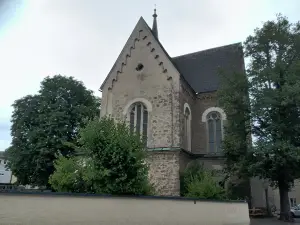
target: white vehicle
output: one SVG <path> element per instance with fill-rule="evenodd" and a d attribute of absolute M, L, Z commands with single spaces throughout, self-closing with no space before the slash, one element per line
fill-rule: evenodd
<path fill-rule="evenodd" d="M 300 204 L 297 205 L 293 207 L 292 206 L 290 211 L 293 217 L 300 217 Z"/>

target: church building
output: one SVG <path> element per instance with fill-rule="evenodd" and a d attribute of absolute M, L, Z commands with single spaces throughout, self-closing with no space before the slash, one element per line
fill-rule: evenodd
<path fill-rule="evenodd" d="M 152 30 L 141 16 L 121 52 L 100 88 L 102 95 L 101 116 L 110 115 L 116 119 L 128 122 L 131 130 L 140 132 L 144 138 L 149 154 L 150 178 L 156 189 L 157 194 L 169 196 L 180 196 L 180 174 L 192 160 L 198 159 L 202 160 L 205 166 L 212 169 L 222 169 L 224 159 L 220 147 L 224 134 L 223 126 L 226 119 L 226 115 L 223 109 L 218 106 L 216 93 L 220 85 L 220 78 L 218 73 L 222 70 L 227 73 L 244 72 L 245 67 L 242 47 L 242 43 L 236 43 L 174 57 L 170 56 L 159 41 L 156 10 L 153 15 L 153 23 Z M 257 197 L 261 203 L 265 201 L 263 196 L 264 190 L 258 187 L 261 197 Z"/>

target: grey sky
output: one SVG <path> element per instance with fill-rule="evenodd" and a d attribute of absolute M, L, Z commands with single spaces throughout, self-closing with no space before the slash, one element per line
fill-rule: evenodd
<path fill-rule="evenodd" d="M 61 74 L 75 77 L 84 82 L 87 87 L 93 90 L 100 96 L 98 89 L 113 64 L 140 16 L 143 16 L 150 26 L 152 25 L 152 16 L 154 4 L 157 3 L 159 38 L 171 57 L 208 48 L 244 41 L 249 34 L 264 21 L 275 18 L 275 14 L 280 12 L 292 21 L 300 20 L 296 16 L 300 9 L 300 0 L 294 0 L 229 0 L 225 1 L 217 0 L 174 0 L 146 1 L 130 0 L 126 1 L 78 0 L 0 0 L 0 42 L 0 58 L 1 62 L 0 71 L 1 80 L 0 85 L 0 151 L 8 147 L 10 142 L 10 125 L 11 105 L 14 100 L 28 94 L 34 94 L 38 90 L 40 81 L 47 75 Z M 5 8 L 2 2 L 9 2 L 15 4 L 7 4 Z"/>

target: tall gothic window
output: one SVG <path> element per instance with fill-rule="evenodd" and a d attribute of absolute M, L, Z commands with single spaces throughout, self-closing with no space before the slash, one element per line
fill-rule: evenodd
<path fill-rule="evenodd" d="M 210 153 L 212 153 L 219 152 L 223 136 L 222 138 L 222 134 L 223 132 L 222 129 L 222 120 L 221 115 L 219 112 L 213 111 L 208 114 L 206 119 L 207 123 L 208 133 L 208 149 Z"/>
<path fill-rule="evenodd" d="M 130 131 L 132 132 L 136 132 L 141 135 L 142 139 L 146 145 L 147 141 L 147 137 L 148 119 L 148 112 L 146 107 L 143 103 L 139 102 L 133 104 L 130 110 Z"/>
<path fill-rule="evenodd" d="M 185 107 L 184 116 L 184 145 L 185 149 L 191 151 L 191 113 L 188 107 Z"/>

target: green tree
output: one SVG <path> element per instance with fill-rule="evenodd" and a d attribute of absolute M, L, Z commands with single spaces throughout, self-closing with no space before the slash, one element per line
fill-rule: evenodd
<path fill-rule="evenodd" d="M 111 118 L 102 118 L 101 120 L 97 119 L 89 122 L 86 127 L 80 130 L 80 146 L 78 150 L 79 157 L 82 157 L 85 166 L 82 175 L 82 179 L 89 185 L 88 192 L 111 194 L 149 194 L 153 191 L 148 181 L 148 168 L 146 162 L 146 152 L 139 136 L 134 133 L 130 133 L 129 128 L 123 123 L 116 122 Z M 69 163 L 78 165 L 76 161 L 68 161 L 65 159 L 57 162 L 56 171 L 50 178 L 50 182 L 57 191 L 67 190 L 63 187 L 76 184 L 73 179 L 67 180 L 62 180 L 64 176 L 69 177 L 66 173 L 71 173 L 70 177 L 74 177 L 74 166 L 67 172 L 68 164 Z M 70 183 L 65 185 L 65 181 Z"/>
<path fill-rule="evenodd" d="M 53 161 L 55 160 L 58 153 L 64 155 L 73 155 L 74 149 L 70 146 L 64 143 L 76 143 L 79 128 L 85 124 L 85 119 L 89 119 L 93 118 L 99 114 L 100 100 L 95 97 L 91 91 L 87 89 L 82 82 L 78 81 L 71 77 L 66 77 L 59 75 L 52 77 L 47 77 L 41 82 L 41 86 L 37 95 L 29 95 L 15 101 L 13 105 L 12 124 L 11 130 L 12 140 L 12 146 L 8 149 L 7 154 L 9 161 L 9 167 L 17 178 L 19 184 L 28 184 L 42 186 L 48 186 L 48 180 L 50 175 L 54 170 Z"/>
<path fill-rule="evenodd" d="M 235 169 L 242 173 L 245 172 L 252 176 L 258 176 L 261 178 L 269 180 L 272 186 L 279 188 L 280 198 L 281 219 L 289 219 L 289 205 L 288 192 L 293 185 L 295 179 L 299 178 L 300 164 L 300 112 L 299 108 L 300 104 L 300 82 L 299 78 L 300 70 L 300 23 L 291 24 L 286 17 L 278 15 L 276 21 L 268 21 L 262 25 L 263 27 L 254 31 L 254 35 L 249 36 L 244 43 L 245 51 L 245 56 L 250 59 L 247 71 L 248 84 L 237 79 L 236 83 L 232 85 L 231 91 L 236 91 L 240 92 L 240 97 L 238 93 L 230 99 L 223 101 L 224 105 L 231 110 L 232 108 L 236 107 L 233 119 L 239 122 L 235 126 L 233 121 L 227 129 L 227 137 L 224 144 L 230 165 L 236 164 Z M 254 137 L 254 145 L 250 148 L 245 145 L 246 141 L 242 142 L 248 136 L 248 131 L 247 126 L 244 130 L 242 121 L 247 121 L 250 114 L 251 128 L 251 132 Z M 248 110 L 244 108 L 244 104 L 239 104 L 245 86 L 249 86 L 251 113 L 248 115 Z M 247 149 L 246 153 L 238 150 Z M 229 87 L 227 94 L 231 92 Z M 247 116 L 242 119 L 244 113 Z M 238 107 L 234 106 L 235 102 Z"/>
<path fill-rule="evenodd" d="M 225 166 L 226 174 L 231 177 L 235 176 L 239 178 L 243 178 L 248 176 L 248 172 L 245 168 L 245 163 L 247 162 L 246 153 L 251 146 L 251 117 L 249 97 L 248 89 L 249 85 L 247 79 L 246 74 L 240 73 L 236 73 L 228 75 L 224 73 L 221 76 L 221 86 L 218 92 L 218 98 L 220 106 L 221 106 L 226 114 L 227 118 L 224 130 L 224 139 L 221 146 L 225 156 Z"/>
<path fill-rule="evenodd" d="M 256 29 L 254 35 L 248 37 L 245 43 L 245 53 L 251 60 L 248 70 L 248 75 L 251 82 L 250 90 L 253 97 L 251 101 L 252 113 L 252 117 L 254 124 L 253 132 L 257 139 L 250 158 L 251 163 L 250 168 L 254 175 L 258 175 L 262 178 L 270 180 L 272 185 L 279 188 L 280 198 L 281 219 L 289 219 L 289 211 L 290 207 L 289 203 L 288 192 L 293 185 L 295 179 L 299 178 L 300 164 L 300 113 L 299 109 L 300 103 L 300 82 L 299 78 L 300 72 L 300 23 L 294 24 L 290 23 L 286 17 L 278 15 L 276 21 L 269 21 L 265 23 L 261 29 Z"/>
<path fill-rule="evenodd" d="M 251 148 L 251 115 L 249 95 L 249 84 L 245 73 L 240 73 L 228 74 L 224 71 L 220 73 L 221 85 L 218 94 L 219 103 L 225 112 L 227 117 L 224 130 L 224 139 L 222 143 L 222 148 L 225 158 L 225 181 L 223 181 L 233 185 L 229 185 L 230 189 L 236 189 L 234 190 L 229 190 L 231 199 L 245 199 L 243 198 L 251 199 L 251 194 L 249 173 L 247 165 L 248 164 L 247 153 Z"/>

